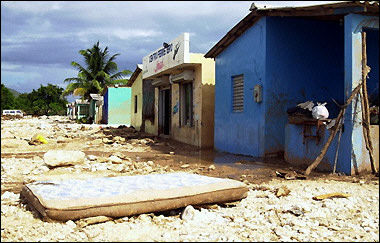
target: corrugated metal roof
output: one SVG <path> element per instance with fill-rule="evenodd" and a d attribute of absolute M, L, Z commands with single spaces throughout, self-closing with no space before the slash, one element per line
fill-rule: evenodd
<path fill-rule="evenodd" d="M 379 1 L 347 1 L 345 2 L 309 6 L 295 7 L 267 8 L 258 8 L 253 4 L 251 7 L 251 12 L 237 24 L 216 44 L 204 55 L 207 58 L 214 58 L 217 56 L 244 32 L 252 26 L 263 16 L 339 16 L 343 16 L 350 13 L 355 13 L 378 16 L 379 12 Z"/>

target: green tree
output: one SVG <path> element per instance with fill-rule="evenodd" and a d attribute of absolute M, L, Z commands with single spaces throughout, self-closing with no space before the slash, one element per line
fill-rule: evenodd
<path fill-rule="evenodd" d="M 15 103 L 15 98 L 14 96 L 8 88 L 6 88 L 4 84 L 1 84 L 1 110 L 8 109 L 14 109 Z"/>
<path fill-rule="evenodd" d="M 119 54 L 115 54 L 110 57 L 107 46 L 103 51 L 99 46 L 99 40 L 91 49 L 81 50 L 78 53 L 84 57 L 85 67 L 74 61 L 70 64 L 78 70 L 78 74 L 77 77 L 67 78 L 63 81 L 69 82 L 63 94 L 65 96 L 71 94 L 82 97 L 84 99 L 89 99 L 91 93 L 100 94 L 106 86 L 117 84 L 125 84 L 129 81 L 125 77 L 126 75 L 131 74 L 131 70 L 124 70 L 117 72 L 118 68 L 115 59 Z"/>
<path fill-rule="evenodd" d="M 27 95 L 29 101 L 29 105 L 27 113 L 35 115 L 64 115 L 66 112 L 66 108 L 67 100 L 64 98 L 62 96 L 64 89 L 52 84 L 48 84 L 46 87 L 41 85 L 39 89 L 33 91 Z"/>
<path fill-rule="evenodd" d="M 15 107 L 18 109 L 20 109 L 29 114 L 31 114 L 31 107 L 30 101 L 28 97 L 28 93 L 21 93 L 20 95 L 15 98 Z"/>

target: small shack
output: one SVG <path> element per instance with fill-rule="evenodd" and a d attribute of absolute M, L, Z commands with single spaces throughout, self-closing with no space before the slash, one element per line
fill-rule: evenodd
<path fill-rule="evenodd" d="M 106 124 L 119 125 L 123 125 L 130 126 L 131 122 L 131 89 L 125 85 L 112 85 L 114 86 L 109 86 L 104 89 L 102 94 L 104 103 L 103 108 L 102 123 Z"/>
<path fill-rule="evenodd" d="M 80 120 L 78 119 L 84 118 L 88 118 L 89 114 L 89 106 L 90 104 L 88 100 L 76 99 L 75 102 L 75 114 L 74 112 L 75 119 Z"/>
<path fill-rule="evenodd" d="M 307 101 L 326 103 L 331 119 L 336 118 L 340 110 L 339 105 L 344 103 L 361 80 L 362 68 L 362 31 L 367 33 L 366 41 L 368 65 L 371 69 L 367 83 L 369 97 L 378 97 L 379 91 L 379 29 L 379 2 L 345 2 L 304 7 L 258 8 L 252 4 L 250 13 L 230 30 L 204 57 L 215 58 L 216 79 L 215 90 L 215 132 L 214 143 L 217 150 L 260 157 L 284 154 L 288 163 L 308 165 L 315 159 L 332 131 L 316 121 L 295 124 L 289 121 L 287 109 Z M 344 117 L 344 129 L 341 140 L 337 167 L 337 171 L 349 174 L 369 170 L 370 166 L 362 134 L 360 100 L 349 104 Z M 331 170 L 337 145 L 336 137 L 330 147 L 323 161 L 318 168 Z M 379 154 L 378 145 L 379 129 L 378 123 L 370 125 L 378 168 Z M 373 98 L 370 102 L 370 106 L 379 107 L 378 98 Z"/>
<path fill-rule="evenodd" d="M 102 114 L 103 100 L 103 96 L 102 96 L 99 94 L 90 94 L 91 99 L 90 102 L 89 116 L 92 121 L 93 124 L 100 124 L 102 119 Z"/>

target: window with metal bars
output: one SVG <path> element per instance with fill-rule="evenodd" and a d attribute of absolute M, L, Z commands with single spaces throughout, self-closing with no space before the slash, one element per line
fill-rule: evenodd
<path fill-rule="evenodd" d="M 235 112 L 243 112 L 244 108 L 244 76 L 243 74 L 241 75 L 233 76 L 232 79 L 232 87 L 233 91 L 232 104 L 232 111 Z"/>

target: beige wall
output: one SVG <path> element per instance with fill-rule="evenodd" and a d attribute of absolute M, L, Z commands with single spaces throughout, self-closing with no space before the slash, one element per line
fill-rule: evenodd
<path fill-rule="evenodd" d="M 133 83 L 131 87 L 132 91 L 131 102 L 131 124 L 136 130 L 140 131 L 142 123 L 142 103 L 143 99 L 142 94 L 142 74 L 140 71 L 140 73 Z M 137 94 L 137 113 L 135 113 L 135 97 Z"/>
<path fill-rule="evenodd" d="M 370 135 L 372 143 L 373 149 L 373 155 L 375 163 L 376 169 L 378 172 L 379 168 L 379 126 L 377 125 L 370 125 Z M 363 160 L 358 169 L 360 174 L 360 172 L 371 172 L 371 165 L 369 157 L 369 153 L 367 149 L 366 149 L 364 137 L 362 139 L 362 156 Z M 355 174 L 355 168 L 353 168 L 352 174 Z"/>
<path fill-rule="evenodd" d="M 214 96 L 215 74 L 215 63 L 213 59 L 207 59 L 203 57 L 203 54 L 190 53 L 190 61 L 193 65 L 187 69 L 194 69 L 195 78 L 193 85 L 193 126 L 180 126 L 180 105 L 179 84 L 171 84 L 171 97 L 172 101 L 171 112 L 171 138 L 175 140 L 179 141 L 199 147 L 206 148 L 213 148 L 214 122 Z M 158 114 L 159 88 L 155 88 L 155 120 L 154 124 L 147 120 L 145 122 L 145 132 L 158 135 Z M 176 104 L 178 104 L 178 112 L 173 115 L 173 111 Z"/>
<path fill-rule="evenodd" d="M 180 126 L 180 105 L 179 84 L 172 84 L 172 112 L 177 103 L 179 108 L 177 113 L 172 115 L 171 137 L 179 141 L 196 146 L 201 147 L 201 138 L 202 100 L 202 83 L 201 77 L 202 77 L 200 64 L 194 67 L 195 80 L 193 82 L 193 126 L 185 126 L 187 125 Z"/>

